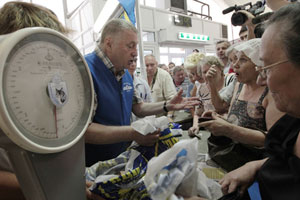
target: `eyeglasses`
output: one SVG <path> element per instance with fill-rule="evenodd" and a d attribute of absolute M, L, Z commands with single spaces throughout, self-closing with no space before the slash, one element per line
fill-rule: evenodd
<path fill-rule="evenodd" d="M 258 66 L 255 67 L 256 71 L 258 71 L 260 76 L 264 79 L 267 78 L 267 69 L 271 68 L 278 65 L 288 62 L 290 61 L 288 60 L 285 60 L 281 61 L 274 63 L 273 64 L 262 67 Z"/>

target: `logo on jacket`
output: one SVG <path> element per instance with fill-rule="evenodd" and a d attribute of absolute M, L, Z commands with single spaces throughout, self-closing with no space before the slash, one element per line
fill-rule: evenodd
<path fill-rule="evenodd" d="M 133 88 L 131 84 L 129 83 L 123 83 L 123 91 L 125 91 L 130 92 Z"/>

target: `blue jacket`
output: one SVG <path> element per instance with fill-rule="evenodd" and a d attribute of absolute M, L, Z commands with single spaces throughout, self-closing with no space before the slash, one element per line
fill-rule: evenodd
<path fill-rule="evenodd" d="M 93 52 L 85 57 L 87 63 L 89 67 L 93 78 L 94 86 L 95 91 L 97 96 L 97 107 L 93 122 L 105 125 L 111 125 L 115 126 L 130 125 L 130 121 L 132 106 L 132 101 L 134 89 L 133 85 L 133 81 L 131 76 L 127 70 L 122 78 L 122 83 L 120 84 L 116 79 L 113 73 L 108 69 L 100 58 Z M 117 157 L 121 153 L 126 150 L 129 144 L 128 142 L 121 142 L 121 143 L 102 145 L 86 144 L 86 165 L 89 166 L 95 163 L 95 162 L 107 160 Z"/>

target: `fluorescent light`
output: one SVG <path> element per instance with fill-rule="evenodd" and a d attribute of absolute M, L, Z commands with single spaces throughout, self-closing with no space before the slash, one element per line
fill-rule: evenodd
<path fill-rule="evenodd" d="M 119 3 L 119 1 L 117 0 L 107 0 L 97 19 L 94 25 L 94 30 L 97 34 L 98 33 L 100 32 L 102 28 L 109 19 L 114 12 L 117 7 L 118 7 Z"/>

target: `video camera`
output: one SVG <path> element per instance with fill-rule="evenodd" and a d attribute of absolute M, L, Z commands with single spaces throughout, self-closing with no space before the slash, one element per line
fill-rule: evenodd
<path fill-rule="evenodd" d="M 257 16 L 265 11 L 265 0 L 263 1 L 257 1 L 253 6 L 251 2 L 250 2 L 243 5 L 237 6 L 238 5 L 232 6 L 222 11 L 224 12 L 221 13 L 225 14 L 229 13 L 233 11 L 245 10 L 252 14 L 252 15 Z M 231 21 L 234 26 L 240 26 L 244 24 L 247 20 L 248 18 L 244 13 L 236 12 L 232 14 Z M 249 6 L 249 7 L 247 10 L 246 8 Z"/>
<path fill-rule="evenodd" d="M 255 16 L 256 17 L 252 19 L 252 24 L 257 24 L 255 28 L 254 33 L 256 38 L 260 38 L 262 35 L 264 31 L 264 27 L 262 22 L 263 22 L 268 19 L 274 13 L 272 12 L 268 12 L 261 15 L 260 14 L 264 12 L 265 8 L 265 5 L 266 1 L 264 0 L 262 1 L 257 1 L 253 6 L 251 2 L 250 2 L 240 6 L 235 5 L 228 8 L 222 11 L 224 12 L 221 13 L 226 14 L 235 11 L 232 16 L 231 21 L 234 26 L 240 26 L 244 24 L 248 19 L 247 15 L 243 13 L 240 12 L 235 12 L 241 10 L 244 10 L 251 13 L 251 14 Z M 249 6 L 248 10 L 246 8 Z"/>

